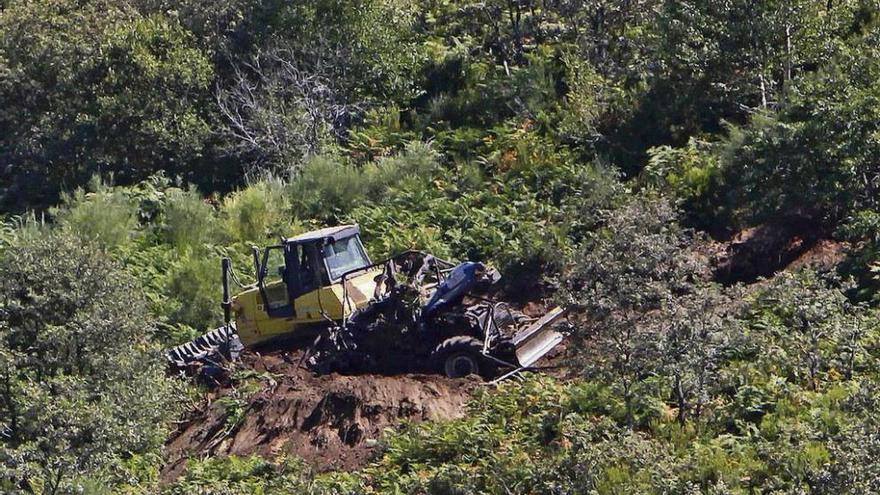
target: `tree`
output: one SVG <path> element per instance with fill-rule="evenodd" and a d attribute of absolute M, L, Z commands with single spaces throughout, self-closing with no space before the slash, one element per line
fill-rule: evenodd
<path fill-rule="evenodd" d="M 870 379 L 864 381 L 844 403 L 844 409 L 857 415 L 857 420 L 846 426 L 827 442 L 836 462 L 826 465 L 813 484 L 813 493 L 821 495 L 853 495 L 865 493 L 875 493 L 880 491 L 880 467 L 876 461 L 880 451 L 880 420 L 877 413 L 880 402 L 880 392 L 877 381 Z"/>
<path fill-rule="evenodd" d="M 861 0 L 847 0 L 830 5 L 812 0 L 772 1 L 733 0 L 721 2 L 710 0 L 663 0 L 642 7 L 646 21 L 629 24 L 617 41 L 606 42 L 610 47 L 620 46 L 610 52 L 604 64 L 619 68 L 611 73 L 619 74 L 611 92 L 634 95 L 623 109 L 600 122 L 599 130 L 605 137 L 599 144 L 613 154 L 615 162 L 629 175 L 635 175 L 644 164 L 646 150 L 661 145 L 683 146 L 689 138 L 722 131 L 724 122 L 743 124 L 756 112 L 776 109 L 787 102 L 793 83 L 821 68 L 830 57 L 834 46 L 852 35 L 853 29 L 859 29 L 858 12 L 866 8 Z"/>
<path fill-rule="evenodd" d="M 667 380 L 676 409 L 678 422 L 682 426 L 691 418 L 699 419 L 717 384 L 718 370 L 725 360 L 725 351 L 730 347 L 730 337 L 736 326 L 730 313 L 731 299 L 712 284 L 696 288 L 692 293 L 674 298 L 653 324 L 661 326 L 658 332 L 659 374 Z"/>
<path fill-rule="evenodd" d="M 706 273 L 697 258 L 687 250 L 692 238 L 677 224 L 677 212 L 667 201 L 643 194 L 611 214 L 606 226 L 593 234 L 572 262 L 572 268 L 565 278 L 564 298 L 566 303 L 581 314 L 574 336 L 582 342 L 579 346 L 580 361 L 588 373 L 613 380 L 623 399 L 628 423 L 633 424 L 634 402 L 645 379 L 662 371 L 663 345 L 675 345 L 675 329 L 666 328 L 669 322 L 668 311 L 678 298 L 692 294 Z M 682 374 L 677 376 L 682 387 L 684 378 Z M 686 400 L 683 390 L 679 401 Z M 678 350 L 683 359 L 687 352 Z"/>
<path fill-rule="evenodd" d="M 221 129 L 232 153 L 257 169 L 278 171 L 301 165 L 304 157 L 316 154 L 326 145 L 345 138 L 353 123 L 359 119 L 368 106 L 379 104 L 407 104 L 416 93 L 416 71 L 422 60 L 415 23 L 415 5 L 408 1 L 352 0 L 316 0 L 290 3 L 279 8 L 271 1 L 254 11 L 253 32 L 259 36 L 251 53 L 230 53 L 231 74 L 217 92 L 217 100 L 223 120 Z"/>
<path fill-rule="evenodd" d="M 175 410 L 175 386 L 164 374 L 164 361 L 149 336 L 155 330 L 143 297 L 131 277 L 92 244 L 66 234 L 44 233 L 25 236 L 5 250 L 0 267 L 0 437 L 0 481 L 6 489 L 55 493 L 75 490 L 85 477 L 111 473 L 116 462 L 129 456 L 158 450 L 164 440 L 166 422 Z"/>
<path fill-rule="evenodd" d="M 310 72 L 299 64 L 294 53 L 289 50 L 274 48 L 257 55 L 248 63 L 235 65 L 233 80 L 229 86 L 220 90 L 217 95 L 217 103 L 225 121 L 222 130 L 230 144 L 230 152 L 243 158 L 251 164 L 251 171 L 258 172 L 268 170 L 286 172 L 300 165 L 306 157 L 317 154 L 335 139 L 342 138 L 355 114 L 363 109 L 361 104 L 347 103 L 344 91 L 329 74 Z"/>
<path fill-rule="evenodd" d="M 204 51 L 196 47 L 191 35 L 173 19 L 161 14 L 142 15 L 126 4 L 103 0 L 15 1 L 0 11 L 0 149 L 2 183 L 0 190 L 0 206 L 14 211 L 53 204 L 63 189 L 69 190 L 88 181 L 94 173 L 113 173 L 121 184 L 143 179 L 162 168 L 173 174 L 195 172 L 209 136 L 209 101 L 213 69 Z"/>

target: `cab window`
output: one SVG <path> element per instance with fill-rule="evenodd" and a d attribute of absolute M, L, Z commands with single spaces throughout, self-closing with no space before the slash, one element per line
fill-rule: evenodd
<path fill-rule="evenodd" d="M 332 280 L 336 280 L 349 271 L 368 266 L 370 263 L 360 242 L 357 236 L 352 236 L 324 246 L 323 255 Z"/>
<path fill-rule="evenodd" d="M 278 309 L 290 305 L 290 300 L 287 288 L 285 267 L 284 252 L 282 248 L 278 247 L 268 248 L 268 255 L 266 261 L 266 275 L 264 281 L 264 291 L 267 305 L 272 309 Z"/>

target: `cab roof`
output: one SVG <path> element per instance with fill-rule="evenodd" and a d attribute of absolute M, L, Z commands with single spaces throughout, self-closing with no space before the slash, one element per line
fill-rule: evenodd
<path fill-rule="evenodd" d="M 354 224 L 329 227 L 305 233 L 286 239 L 285 242 L 289 244 L 305 244 L 325 240 L 331 240 L 334 242 L 341 239 L 347 238 L 360 233 L 359 225 Z"/>

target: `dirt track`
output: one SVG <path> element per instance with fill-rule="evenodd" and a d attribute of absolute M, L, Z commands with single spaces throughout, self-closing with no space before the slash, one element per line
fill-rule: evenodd
<path fill-rule="evenodd" d="M 246 355 L 243 365 L 266 375 L 258 381 L 259 389 L 251 394 L 240 394 L 246 398 L 233 404 L 246 408 L 236 424 L 234 410 L 229 405 L 235 391 L 230 386 L 209 395 L 199 409 L 188 416 L 166 443 L 168 462 L 162 474 L 163 479 L 170 480 L 182 474 L 187 458 L 200 458 L 212 455 L 261 455 L 271 459 L 281 454 L 294 454 L 321 471 L 352 469 L 366 464 L 384 429 L 409 421 L 454 419 L 464 415 L 466 403 L 472 392 L 481 382 L 476 378 L 454 380 L 434 375 L 404 375 L 391 377 L 373 375 L 345 376 L 337 375 L 319 376 L 296 366 L 297 355 L 263 355 Z"/>

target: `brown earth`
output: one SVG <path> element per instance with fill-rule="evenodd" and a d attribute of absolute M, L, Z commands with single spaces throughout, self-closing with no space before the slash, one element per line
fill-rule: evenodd
<path fill-rule="evenodd" d="M 830 239 L 820 226 L 810 218 L 802 214 L 795 213 L 783 216 L 777 220 L 743 230 L 739 232 L 727 242 L 714 242 L 706 251 L 712 251 L 711 256 L 715 279 L 726 284 L 741 282 L 749 284 L 761 278 L 768 278 L 781 271 L 810 267 L 821 269 L 833 268 L 845 259 L 848 248 L 848 244 Z"/>
<path fill-rule="evenodd" d="M 276 353 L 267 355 L 249 354 L 243 356 L 242 369 L 254 369 L 246 384 L 229 385 L 209 394 L 200 405 L 181 422 L 166 444 L 167 462 L 162 474 L 163 481 L 174 480 L 182 474 L 188 459 L 222 455 L 260 455 L 271 459 L 283 454 L 291 454 L 303 459 L 319 471 L 350 470 L 367 464 L 384 430 L 406 421 L 444 420 L 462 417 L 471 392 L 482 383 L 477 377 L 454 380 L 439 376 L 411 374 L 391 377 L 375 375 L 344 376 L 335 374 L 320 376 L 298 366 L 298 353 Z M 247 393 L 242 391 L 246 386 L 258 390 Z"/>
<path fill-rule="evenodd" d="M 848 250 L 850 249 L 849 243 L 827 239 L 823 239 L 818 241 L 809 249 L 803 253 L 785 268 L 788 270 L 795 270 L 803 268 L 828 269 L 836 267 L 846 259 Z"/>
<path fill-rule="evenodd" d="M 724 244 L 724 248 L 715 261 L 715 278 L 726 285 L 739 282 L 750 283 L 762 277 L 769 277 L 783 269 L 813 247 L 820 238 L 819 230 L 810 219 L 797 215 L 791 215 L 774 221 L 744 230 L 738 233 L 728 242 Z"/>

